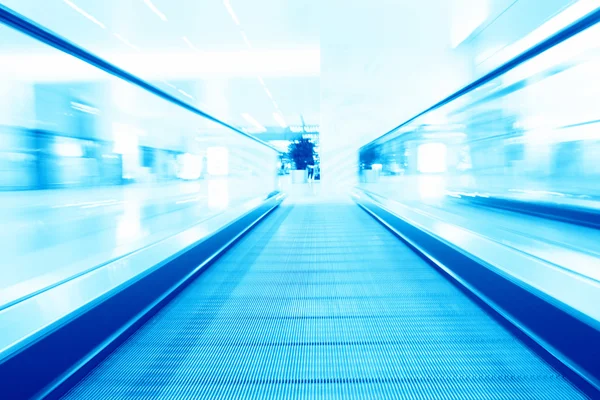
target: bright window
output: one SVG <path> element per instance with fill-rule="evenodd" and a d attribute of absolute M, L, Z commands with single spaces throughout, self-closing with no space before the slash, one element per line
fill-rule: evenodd
<path fill-rule="evenodd" d="M 441 143 L 427 143 L 419 146 L 418 149 L 417 159 L 419 172 L 424 173 L 438 173 L 445 172 L 447 167 L 446 164 L 446 155 L 447 149 L 445 144 Z"/>

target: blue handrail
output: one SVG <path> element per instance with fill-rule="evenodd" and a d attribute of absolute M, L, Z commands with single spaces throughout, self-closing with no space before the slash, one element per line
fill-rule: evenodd
<path fill-rule="evenodd" d="M 471 83 L 449 96 L 392 129 L 384 134 L 361 147 L 360 150 L 372 145 L 380 140 L 406 126 L 420 117 L 435 110 L 480 87 L 549 49 L 557 45 L 600 22 L 600 6 L 592 12 L 551 36 L 533 47 L 510 60 L 504 64 Z"/>
<path fill-rule="evenodd" d="M 63 52 L 71 55 L 110 74 L 135 85 L 180 107 L 205 118 L 270 148 L 280 153 L 278 149 L 263 141 L 203 111 L 198 108 L 187 103 L 134 75 L 97 56 L 51 31 L 43 27 L 11 9 L 1 4 L 0 5 L 0 22 L 39 41 L 47 44 Z"/>

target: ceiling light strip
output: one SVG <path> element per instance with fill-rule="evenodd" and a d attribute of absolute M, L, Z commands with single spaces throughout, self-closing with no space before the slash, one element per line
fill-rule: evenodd
<path fill-rule="evenodd" d="M 241 34 L 245 43 L 249 49 L 252 49 L 252 45 L 249 40 L 246 34 L 243 30 L 241 30 Z"/>
<path fill-rule="evenodd" d="M 178 89 L 178 92 L 187 97 L 193 100 L 195 98 L 190 94 L 181 89 Z"/>
<path fill-rule="evenodd" d="M 223 2 L 227 10 L 235 24 L 239 26 L 240 24 L 240 23 L 234 11 L 229 2 L 229 0 L 223 0 Z"/>
<path fill-rule="evenodd" d="M 274 118 L 279 124 L 282 128 L 287 128 L 288 125 L 286 123 L 283 117 L 280 113 L 276 112 L 272 114 Z"/>
<path fill-rule="evenodd" d="M 259 132 L 265 132 L 267 131 L 265 127 L 262 125 L 248 113 L 243 113 L 242 115 L 244 119 L 254 126 Z"/>
<path fill-rule="evenodd" d="M 254 49 L 246 33 L 242 28 L 239 20 L 229 1 L 230 0 L 223 0 L 223 3 L 235 24 L 239 27 L 241 35 L 246 45 L 250 49 Z M 283 127 L 287 125 L 284 120 L 280 109 L 273 97 L 271 92 L 268 88 L 261 76 L 257 77 L 265 92 L 271 101 L 276 111 L 273 115 L 278 115 L 279 119 L 275 118 L 278 123 Z M 246 115 L 254 120 L 257 124 L 259 123 L 247 114 L 242 114 L 247 120 Z M 264 129 L 264 127 L 259 124 L 260 128 Z"/>
<path fill-rule="evenodd" d="M 185 36 L 182 37 L 182 38 L 185 43 L 190 47 L 190 49 L 197 51 L 199 51 L 197 47 Z"/>
<path fill-rule="evenodd" d="M 63 0 L 65 4 L 66 4 L 77 12 L 103 29 L 106 29 L 106 26 L 98 20 L 93 16 L 85 11 L 75 4 L 69 0 Z"/>
<path fill-rule="evenodd" d="M 166 15 L 159 10 L 152 2 L 151 0 L 144 0 L 144 3 L 149 7 L 151 11 L 157 15 L 161 20 L 166 21 L 167 21 L 167 19 Z"/>
<path fill-rule="evenodd" d="M 81 60 L 88 64 L 108 73 L 122 80 L 130 83 L 167 101 L 177 106 L 202 117 L 276 151 L 280 151 L 273 146 L 212 115 L 207 113 L 174 95 L 170 94 L 150 83 L 85 50 L 81 47 L 61 37 L 55 33 L 31 21 L 0 3 L 0 23 L 18 31 L 38 41 L 46 44 L 76 58 Z"/>
<path fill-rule="evenodd" d="M 140 51 L 140 48 L 134 45 L 118 33 L 113 33 L 114 36 L 124 44 L 129 47 L 137 51 Z"/>

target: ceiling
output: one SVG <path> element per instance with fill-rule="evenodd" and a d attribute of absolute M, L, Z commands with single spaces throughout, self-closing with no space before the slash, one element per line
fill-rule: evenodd
<path fill-rule="evenodd" d="M 319 21 L 312 15 L 317 2 L 310 0 L 283 1 L 277 0 L 101 0 L 2 0 L 4 5 L 115 64 L 158 85 L 163 89 L 228 122 L 241 127 L 253 127 L 243 115 L 248 115 L 265 127 L 282 125 L 273 114 L 279 113 L 287 125 L 301 124 L 301 115 L 307 124 L 320 124 L 320 78 Z M 86 71 L 67 68 L 58 54 L 48 54 L 47 49 L 25 37 L 13 36 L 2 44 L 3 53 L 21 54 L 22 71 L 28 70 L 38 79 L 45 79 L 39 75 L 51 73 L 50 79 L 85 79 Z M 57 65 L 54 71 L 42 71 L 36 65 Z"/>
<path fill-rule="evenodd" d="M 243 115 L 250 115 L 260 126 L 280 126 L 273 113 L 279 113 L 288 125 L 299 125 L 302 115 L 307 124 L 321 126 L 321 153 L 324 167 L 330 177 L 353 176 L 357 148 L 384 133 L 468 83 L 485 71 L 475 63 L 479 57 L 501 49 L 531 31 L 575 0 L 369 0 L 0 0 L 9 7 L 127 70 L 159 85 L 165 90 L 234 125 L 247 128 L 253 126 Z M 22 70 L 33 73 L 41 63 L 53 65 L 49 55 L 26 39 L 3 41 L 0 33 L 0 74 L 3 56 L 18 54 L 23 61 Z M 60 71 L 67 80 L 82 71 L 66 70 L 53 69 L 53 80 Z"/>

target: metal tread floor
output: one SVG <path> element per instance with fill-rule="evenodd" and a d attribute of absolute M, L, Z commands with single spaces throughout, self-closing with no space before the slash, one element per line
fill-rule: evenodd
<path fill-rule="evenodd" d="M 487 399 L 577 399 L 586 397 L 565 379 L 394 236 L 352 203 L 283 205 L 254 229 L 102 362 L 64 396 L 69 399 L 314 398 Z"/>

